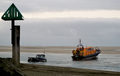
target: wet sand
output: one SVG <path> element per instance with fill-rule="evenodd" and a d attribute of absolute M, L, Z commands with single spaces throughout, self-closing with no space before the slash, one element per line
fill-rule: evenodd
<path fill-rule="evenodd" d="M 21 68 L 23 72 L 24 73 L 28 76 L 120 76 L 120 72 L 116 72 L 106 71 L 95 70 L 83 69 L 71 68 L 67 67 L 63 67 L 49 66 L 40 65 L 26 64 L 21 64 Z"/>
<path fill-rule="evenodd" d="M 68 46 L 69 47 L 62 46 L 58 46 L 44 47 L 32 47 L 30 46 L 26 47 L 22 46 L 20 50 L 22 51 L 20 52 L 27 52 L 40 53 L 45 53 L 43 52 L 50 53 L 71 53 L 73 49 L 77 48 L 75 47 L 74 47 Z M 120 47 L 98 47 L 101 49 L 103 55 L 104 54 L 120 54 Z M 9 46 L 0 46 L 0 52 L 11 52 L 12 50 L 13 49 Z"/>

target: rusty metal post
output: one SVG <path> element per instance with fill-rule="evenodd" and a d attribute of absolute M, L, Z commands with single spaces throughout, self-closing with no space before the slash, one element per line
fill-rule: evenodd
<path fill-rule="evenodd" d="M 20 26 L 14 26 L 14 35 L 13 40 L 14 38 L 13 47 L 13 55 L 12 53 L 13 57 L 12 60 L 13 58 L 13 62 L 15 65 L 19 65 L 20 63 Z"/>

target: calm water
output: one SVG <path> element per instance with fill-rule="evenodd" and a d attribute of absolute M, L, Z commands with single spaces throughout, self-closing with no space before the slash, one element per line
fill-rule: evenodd
<path fill-rule="evenodd" d="M 77 61 L 72 61 L 71 56 L 73 55 L 71 54 L 58 54 L 48 53 L 47 55 L 46 53 L 47 62 L 43 63 L 44 62 L 34 63 L 29 63 L 32 64 L 38 64 L 45 65 L 60 66 L 68 67 L 81 68 L 93 69 L 102 70 L 112 71 L 116 71 L 120 72 L 120 54 L 101 54 L 99 55 L 97 60 Z M 39 53 L 21 53 L 21 63 L 28 63 L 27 61 L 28 57 L 33 57 L 37 54 Z M 0 57 L 11 57 L 11 53 L 9 52 L 0 52 Z"/>

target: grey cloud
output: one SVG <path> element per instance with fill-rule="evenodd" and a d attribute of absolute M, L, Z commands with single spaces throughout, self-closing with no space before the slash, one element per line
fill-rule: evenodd
<path fill-rule="evenodd" d="M 78 19 L 67 20 L 63 19 L 61 19 L 56 20 L 26 20 L 23 22 L 16 22 L 16 24 L 20 24 L 21 26 L 21 45 L 38 46 L 65 46 L 74 46 L 76 45 L 79 38 L 82 38 L 84 44 L 91 45 L 96 45 L 102 46 L 106 45 L 108 46 L 112 45 L 116 46 L 115 45 L 119 46 L 120 42 L 119 40 L 120 34 L 120 28 L 119 23 L 120 25 L 119 19 L 109 19 L 103 20 L 99 19 L 91 20 L 86 19 L 82 20 Z M 0 36 L 3 36 L 0 39 L 0 45 L 9 45 L 10 43 L 10 26 L 7 26 L 11 24 L 9 23 L 2 23 L 0 22 L 2 26 L 4 24 L 3 28 L 0 31 Z"/>
<path fill-rule="evenodd" d="M 120 0 L 33 0 L 35 1 L 31 0 L 17 0 L 11 1 L 1 0 L 0 3 L 0 7 L 1 7 L 3 8 L 0 8 L 0 12 L 1 10 L 2 12 L 10 6 L 13 1 L 19 9 L 23 12 L 27 12 L 40 11 L 57 11 L 72 10 L 94 10 L 103 9 L 116 10 L 120 10 L 120 4 L 119 6 Z"/>
<path fill-rule="evenodd" d="M 105 46 L 103 45 L 110 46 L 120 46 L 120 39 L 119 41 L 120 35 L 120 23 L 119 19 L 79 19 L 75 18 L 77 19 L 58 19 L 44 20 L 26 19 L 23 21 L 16 21 L 16 25 L 21 25 L 21 45 L 25 45 L 30 46 L 28 45 L 34 46 L 32 45 L 43 46 L 49 46 L 47 45 L 53 46 L 57 45 L 58 46 L 65 46 L 63 45 L 70 46 L 75 46 L 77 43 L 79 38 L 82 38 L 83 42 L 84 43 L 90 45 L 96 45 Z M 101 9 L 112 10 L 120 10 L 120 4 L 119 6 L 120 0 L 33 0 L 15 0 L 13 1 L 18 8 L 21 12 L 27 12 L 46 11 L 55 11 L 74 10 L 97 10 Z M 10 22 L 0 21 L 0 45 L 9 45 L 11 44 L 10 39 L 11 41 L 10 33 L 11 35 L 10 26 Z M 0 0 L 0 12 L 3 12 L 11 5 L 12 1 L 4 0 Z"/>
<path fill-rule="evenodd" d="M 115 45 L 119 46 L 120 42 L 119 40 L 120 34 L 120 28 L 119 23 L 120 25 L 119 19 L 108 19 L 102 20 L 104 19 L 88 20 L 79 20 L 81 19 L 66 20 L 62 19 L 64 20 L 57 19 L 59 20 L 45 20 L 47 21 L 42 20 L 34 21 L 28 20 L 21 24 L 21 32 L 22 36 L 21 37 L 21 41 L 22 45 L 44 45 L 42 46 L 48 45 L 46 46 L 50 45 L 53 46 L 51 45 L 65 46 L 63 45 L 70 46 L 76 45 L 79 38 L 82 38 L 84 43 L 90 45 L 94 45 L 105 46 L 103 45 L 111 46 L 115 46 Z"/>
<path fill-rule="evenodd" d="M 32 46 L 67 46 L 74 46 L 78 43 L 78 39 L 80 38 L 82 39 L 84 44 L 90 45 L 101 46 L 120 46 L 120 39 L 119 41 L 120 35 L 120 23 L 119 19 L 63 19 L 45 20 L 34 20 L 29 19 L 31 20 L 17 21 L 16 20 L 16 25 L 21 25 L 21 45 Z M 10 22 L 0 21 L 0 25 L 2 26 L 0 30 L 0 45 L 9 45 L 11 44 L 10 40 L 11 41 L 10 37 L 11 33 L 10 28 Z"/>

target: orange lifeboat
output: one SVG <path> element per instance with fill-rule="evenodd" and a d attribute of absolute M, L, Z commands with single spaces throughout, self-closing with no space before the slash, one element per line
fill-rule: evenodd
<path fill-rule="evenodd" d="M 76 60 L 89 59 L 96 59 L 97 57 L 101 52 L 102 51 L 98 48 L 90 47 L 85 47 L 81 44 L 81 40 L 80 43 L 80 47 L 76 48 L 77 49 L 72 51 L 73 54 L 72 59 L 78 61 Z"/>

